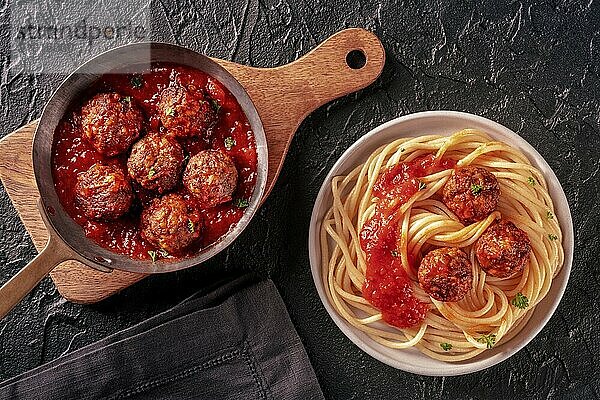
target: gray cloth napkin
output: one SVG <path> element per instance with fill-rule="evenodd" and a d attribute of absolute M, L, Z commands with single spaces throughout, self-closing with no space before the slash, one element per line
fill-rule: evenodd
<path fill-rule="evenodd" d="M 141 323 L 0 384 L 0 399 L 188 399 L 283 399 L 324 399 L 313 370 L 274 284 L 269 280 L 257 283 L 253 277 L 241 277 L 205 295 L 194 295 L 173 308 Z"/>

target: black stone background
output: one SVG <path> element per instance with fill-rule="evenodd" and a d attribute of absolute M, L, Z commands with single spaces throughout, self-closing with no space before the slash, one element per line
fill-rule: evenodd
<path fill-rule="evenodd" d="M 275 280 L 328 399 L 550 398 L 585 399 L 600 397 L 600 338 L 599 265 L 597 257 L 600 217 L 599 201 L 600 101 L 600 7 L 598 2 L 557 1 L 496 3 L 479 0 L 461 1 L 302 1 L 272 0 L 176 2 L 166 1 L 151 2 L 152 38 L 175 42 L 207 54 L 255 66 L 269 67 L 291 62 L 337 31 L 347 27 L 363 27 L 376 32 L 386 48 L 387 63 L 380 79 L 367 89 L 328 104 L 310 115 L 298 130 L 276 187 L 249 227 L 230 248 L 203 265 L 177 273 L 153 276 L 98 305 L 84 306 L 67 303 L 47 278 L 0 324 L 0 380 L 15 375 L 130 326 L 169 307 L 218 278 L 254 271 Z M 308 225 L 314 199 L 327 172 L 344 150 L 369 130 L 399 115 L 438 109 L 460 110 L 485 116 L 511 128 L 534 145 L 556 172 L 567 194 L 574 219 L 576 248 L 572 274 L 562 302 L 545 329 L 524 349 L 500 365 L 467 376 L 444 378 L 421 377 L 390 368 L 360 351 L 335 326 L 320 303 L 310 275 L 307 245 Z M 0 35 L 0 115 L 2 136 L 38 117 L 45 102 L 60 81 L 59 76 L 11 74 L 10 35 L 6 27 L 12 0 L 0 0 L 0 15 L 3 26 Z M 4 282 L 35 255 L 35 250 L 3 188 L 0 193 L 0 280 Z M 54 0 L 44 0 L 51 8 Z"/>

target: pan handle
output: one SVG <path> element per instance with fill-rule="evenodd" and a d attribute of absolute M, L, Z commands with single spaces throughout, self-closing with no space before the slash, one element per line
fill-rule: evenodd
<path fill-rule="evenodd" d="M 53 268 L 62 262 L 69 259 L 70 250 L 52 233 L 45 248 L 31 261 L 7 282 L 0 288 L 0 319 L 4 318 L 28 293 L 32 291 L 43 278 L 46 277 Z"/>

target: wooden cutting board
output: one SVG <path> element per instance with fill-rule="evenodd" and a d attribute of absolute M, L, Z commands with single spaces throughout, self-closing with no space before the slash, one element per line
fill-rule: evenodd
<path fill-rule="evenodd" d="M 284 161 L 289 145 L 298 126 L 307 115 L 327 102 L 368 86 L 381 74 L 385 60 L 385 54 L 381 43 L 375 35 L 365 30 L 354 28 L 338 32 L 303 57 L 292 63 L 274 68 L 254 68 L 219 59 L 214 59 L 231 73 L 244 87 L 253 101 L 263 123 L 268 144 L 269 168 L 265 198 L 270 193 Z M 4 137 L 0 142 L 0 178 L 24 225 L 31 236 L 34 244 L 39 252 L 48 241 L 48 234 L 37 208 L 38 193 L 32 166 L 32 138 L 37 125 L 35 121 Z M 57 266 L 50 274 L 61 295 L 70 301 L 84 304 L 97 302 L 110 296 L 144 278 L 146 275 L 117 270 L 108 273 L 98 271 L 75 261 L 68 261 Z M 366 61 L 362 67 L 355 62 L 363 54 Z"/>

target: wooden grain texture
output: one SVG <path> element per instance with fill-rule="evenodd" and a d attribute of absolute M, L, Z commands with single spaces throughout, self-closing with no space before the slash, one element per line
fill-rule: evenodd
<path fill-rule="evenodd" d="M 365 87 L 372 83 L 381 73 L 385 60 L 385 55 L 382 45 L 375 35 L 367 31 L 355 28 L 341 31 L 331 37 L 310 52 L 293 63 L 274 68 L 253 68 L 218 59 L 213 59 L 229 71 L 244 87 L 253 101 L 262 120 L 268 144 L 269 168 L 265 198 L 270 193 L 283 164 L 289 145 L 298 126 L 307 115 L 327 102 Z M 48 234 L 37 208 L 38 193 L 34 177 L 31 154 L 32 139 L 36 126 L 35 121 L 12 133 L 0 141 L 0 177 L 10 198 L 18 212 L 38 251 L 44 248 L 48 240 Z M 57 266 L 50 274 L 61 295 L 70 301 L 85 304 L 100 301 L 143 279 L 146 275 L 117 270 L 108 273 L 98 271 L 76 261 L 67 261 Z M 360 50 L 366 55 L 366 64 L 361 69 L 351 69 L 346 62 L 346 55 L 353 50 Z"/>

